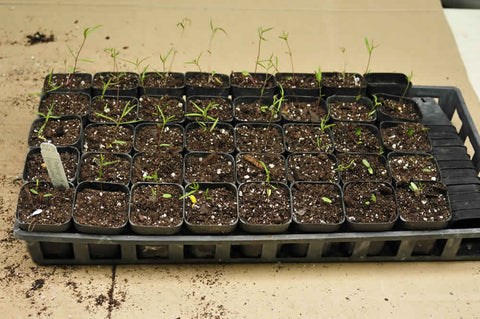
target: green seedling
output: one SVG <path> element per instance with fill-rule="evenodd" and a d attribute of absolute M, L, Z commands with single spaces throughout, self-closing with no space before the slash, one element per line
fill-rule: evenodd
<path fill-rule="evenodd" d="M 414 130 L 411 126 L 409 129 L 408 127 L 407 134 L 410 138 L 411 137 L 414 135 Z"/>
<path fill-rule="evenodd" d="M 181 20 L 181 21 L 176 24 L 176 26 L 181 28 L 181 35 L 183 38 L 183 35 L 187 26 L 191 26 L 192 20 L 187 17 L 186 17 Z"/>
<path fill-rule="evenodd" d="M 135 105 L 130 106 L 131 101 L 128 101 L 125 105 L 123 111 L 122 109 L 122 114 L 118 120 L 111 117 L 105 115 L 101 113 L 95 112 L 96 115 L 106 119 L 116 124 L 115 128 L 118 129 L 119 126 L 125 124 L 130 124 L 139 122 L 141 120 L 138 120 L 124 121 L 124 119 L 133 109 L 137 107 L 136 103 Z"/>
<path fill-rule="evenodd" d="M 256 83 L 255 80 L 251 74 L 247 71 L 242 71 L 242 75 L 248 78 L 250 82 L 251 80 L 252 84 L 255 84 Z"/>
<path fill-rule="evenodd" d="M 384 154 L 384 150 L 383 146 L 380 146 L 380 149 L 378 155 L 380 155 Z"/>
<path fill-rule="evenodd" d="M 184 63 L 187 64 L 191 64 L 195 65 L 198 69 L 200 73 L 202 72 L 199 62 L 200 59 L 202 55 L 203 51 L 201 51 L 200 54 L 191 61 Z"/>
<path fill-rule="evenodd" d="M 351 160 L 348 165 L 339 164 L 337 168 L 335 170 L 339 172 L 343 172 L 351 168 L 354 163 L 354 160 Z"/>
<path fill-rule="evenodd" d="M 378 101 L 378 99 L 376 95 L 373 95 L 374 101 L 374 105 L 370 111 L 368 115 L 370 117 L 368 118 L 373 118 L 375 115 L 376 110 L 379 106 L 383 105 Z"/>
<path fill-rule="evenodd" d="M 32 194 L 36 195 L 40 195 L 39 190 L 38 192 L 39 184 L 40 183 L 38 179 L 36 179 L 36 184 L 35 188 L 30 188 L 29 190 Z M 42 197 L 44 197 L 44 198 L 53 196 L 53 194 L 49 193 L 45 193 L 47 194 L 43 194 Z"/>
<path fill-rule="evenodd" d="M 112 165 L 120 162 L 120 160 L 111 161 L 106 163 L 104 155 L 101 153 L 99 156 L 94 158 L 94 162 L 98 165 L 98 177 L 96 178 L 97 182 L 99 179 L 100 181 L 103 176 L 103 170 L 105 166 Z"/>
<path fill-rule="evenodd" d="M 257 55 L 255 64 L 254 73 L 257 73 L 257 66 L 259 65 L 260 59 L 261 47 L 262 41 L 267 41 L 267 40 L 264 36 L 267 32 L 271 31 L 273 28 L 271 27 L 264 29 L 261 27 L 257 29 L 258 35 L 258 44 Z"/>
<path fill-rule="evenodd" d="M 265 112 L 270 111 L 270 115 L 268 125 L 269 128 L 275 116 L 280 113 L 282 104 L 284 100 L 284 92 L 283 88 L 280 83 L 279 85 L 278 83 L 280 90 L 280 97 L 277 97 L 277 95 L 274 96 L 272 105 L 268 106 L 265 105 L 260 107 L 260 110 L 265 113 Z"/>
<path fill-rule="evenodd" d="M 213 70 L 212 73 L 211 71 L 208 79 L 208 82 L 214 82 L 214 81 L 221 85 L 223 84 L 223 83 L 220 77 L 214 75 L 217 73 Z"/>
<path fill-rule="evenodd" d="M 410 190 L 414 192 L 415 196 L 419 196 L 423 190 L 423 187 L 420 181 L 418 187 L 414 182 L 410 182 L 409 187 Z"/>
<path fill-rule="evenodd" d="M 149 67 L 148 63 L 145 67 L 142 68 L 142 65 L 144 61 L 148 59 L 147 57 L 139 60 L 138 58 L 134 61 L 126 60 L 122 60 L 124 61 L 135 66 L 136 70 L 139 75 L 140 79 L 140 84 L 141 86 L 144 90 L 145 92 L 145 87 L 144 82 L 146 78 L 146 73 Z"/>
<path fill-rule="evenodd" d="M 372 200 L 375 204 L 377 202 L 377 198 L 376 198 L 375 194 L 372 193 L 371 198 L 371 202 Z"/>
<path fill-rule="evenodd" d="M 172 48 L 170 48 L 170 49 L 165 55 L 159 54 L 159 57 L 162 63 L 162 69 L 164 74 L 166 74 L 170 73 L 171 68 L 175 57 L 177 52 L 177 51 Z M 173 54 L 168 70 L 166 67 L 166 63 L 173 50 Z M 162 74 L 161 76 L 163 76 Z M 158 75 L 158 72 L 157 73 Z"/>
<path fill-rule="evenodd" d="M 159 147 L 166 146 L 170 146 L 170 144 L 162 144 L 161 142 L 164 130 L 165 130 L 166 125 L 170 122 L 172 122 L 175 117 L 174 115 L 166 117 L 163 112 L 160 105 L 156 105 L 156 107 L 158 111 L 158 113 L 152 113 L 155 115 L 160 115 L 162 122 L 161 124 L 157 124 L 157 128 L 158 144 Z"/>
<path fill-rule="evenodd" d="M 402 95 L 397 104 L 398 105 L 400 104 L 405 97 L 411 82 L 411 80 L 413 76 L 413 72 L 412 70 L 408 77 L 407 78 L 407 86 L 406 86 Z"/>
<path fill-rule="evenodd" d="M 427 172 L 428 173 L 432 172 L 430 169 L 426 168 L 422 169 L 423 172 Z"/>
<path fill-rule="evenodd" d="M 208 125 L 203 121 L 213 121 L 213 123 L 210 128 L 210 131 L 213 131 L 219 120 L 219 118 L 213 118 L 212 116 L 208 115 L 208 112 L 210 108 L 218 106 L 218 104 L 211 101 L 206 107 L 202 109 L 200 106 L 193 102 L 192 103 L 194 107 L 198 110 L 198 113 L 189 113 L 185 115 L 187 116 L 194 117 L 196 122 L 206 130 L 208 129 Z"/>
<path fill-rule="evenodd" d="M 370 43 L 367 37 L 365 37 L 365 44 L 367 49 L 368 55 L 368 59 L 366 67 L 364 74 L 368 74 L 369 72 L 369 68 L 373 51 L 373 50 L 379 46 L 377 46 L 374 45 L 374 41 L 372 40 L 370 45 Z"/>
<path fill-rule="evenodd" d="M 212 19 L 210 19 L 210 23 L 211 35 L 209 41 L 208 49 L 207 51 L 211 56 L 211 48 L 212 42 L 217 32 L 219 32 L 219 31 L 224 33 L 224 35 L 228 37 L 228 34 L 224 28 L 217 26 L 218 27 L 214 27 Z"/>
<path fill-rule="evenodd" d="M 315 76 L 317 80 L 319 88 L 319 100 L 321 99 L 323 95 L 322 95 L 321 91 L 322 85 L 321 86 L 322 77 L 322 73 L 320 65 L 317 72 L 316 70 L 315 73 L 314 71 L 315 75 Z"/>
<path fill-rule="evenodd" d="M 342 78 L 345 79 L 346 71 L 346 67 L 347 63 L 345 51 L 346 51 L 345 47 L 340 47 L 340 51 L 341 51 L 344 58 L 344 61 L 342 74 Z"/>
<path fill-rule="evenodd" d="M 322 200 L 327 203 L 330 204 L 332 203 L 332 200 L 327 197 L 321 197 Z"/>
<path fill-rule="evenodd" d="M 329 118 L 330 112 L 330 108 L 328 108 L 327 113 L 324 117 L 321 118 L 320 127 L 323 133 L 325 130 L 336 125 L 337 124 L 327 124 Z"/>
<path fill-rule="evenodd" d="M 101 25 L 97 25 L 97 26 L 90 28 L 85 28 L 83 31 L 83 39 L 81 44 L 79 48 L 75 53 L 67 43 L 67 47 L 70 53 L 74 60 L 73 67 L 71 67 L 69 71 L 72 75 L 76 73 L 77 71 L 77 65 L 80 60 L 82 62 L 93 63 L 93 61 L 85 59 L 80 59 L 80 54 L 83 48 L 87 38 L 91 33 L 100 27 L 101 27 Z M 71 78 L 69 77 L 66 84 L 70 84 Z"/>
<path fill-rule="evenodd" d="M 278 188 L 274 186 L 270 183 L 270 173 L 271 173 L 267 166 L 263 161 L 259 161 L 263 167 L 265 171 L 266 176 L 266 180 L 265 181 L 270 188 L 268 189 L 267 190 L 267 196 L 270 196 L 273 188 L 275 190 Z"/>
<path fill-rule="evenodd" d="M 113 77 L 109 77 L 107 81 L 108 82 L 104 82 L 103 78 L 101 79 L 103 88 L 102 89 L 102 93 L 100 97 L 102 99 L 103 99 L 106 92 L 110 86 L 113 86 L 119 83 L 120 82 L 113 82 Z M 118 77 L 118 78 L 119 79 L 121 76 Z"/>
<path fill-rule="evenodd" d="M 317 136 L 316 139 L 316 144 L 319 150 L 323 151 L 327 150 L 330 146 L 332 146 L 331 142 L 330 144 L 326 144 L 324 148 L 322 146 L 321 141 L 319 136 Z M 333 123 L 332 125 L 334 125 Z"/>
<path fill-rule="evenodd" d="M 211 200 L 212 198 L 208 196 L 209 190 L 209 189 L 208 187 L 205 191 L 205 195 L 204 193 L 206 199 L 207 199 Z"/>
<path fill-rule="evenodd" d="M 293 59 L 293 53 L 292 53 L 290 45 L 288 41 L 288 32 L 287 34 L 284 30 L 281 35 L 278 37 L 283 40 L 284 40 L 287 47 L 287 52 L 286 52 L 289 56 L 290 60 L 292 75 L 292 81 L 295 85 L 296 82 L 295 79 L 295 75 Z"/>
<path fill-rule="evenodd" d="M 162 197 L 165 198 L 172 198 L 172 195 L 168 193 L 164 193 L 163 195 L 162 193 Z"/>
<path fill-rule="evenodd" d="M 117 57 L 118 57 L 120 53 L 117 49 L 113 48 L 107 48 L 103 51 L 108 54 L 109 54 L 110 58 L 112 58 L 113 62 L 113 68 L 114 72 L 118 72 Z"/>
<path fill-rule="evenodd" d="M 357 127 L 355 131 L 355 134 L 358 136 L 360 136 L 362 133 L 361 127 Z"/>
<path fill-rule="evenodd" d="M 37 136 L 39 138 L 43 140 L 47 140 L 46 139 L 43 135 L 43 132 L 50 119 L 57 119 L 61 117 L 57 116 L 53 116 L 52 114 L 52 111 L 54 106 L 54 102 L 53 101 L 51 105 L 48 109 L 48 110 L 47 114 L 46 114 L 39 112 L 37 114 L 44 118 L 44 122 L 38 131 Z"/>
<path fill-rule="evenodd" d="M 362 159 L 362 163 L 367 169 L 369 174 L 371 175 L 375 174 L 374 173 L 373 169 L 370 164 L 366 159 Z"/>
<path fill-rule="evenodd" d="M 194 197 L 194 193 L 195 193 L 199 190 L 200 186 L 198 183 L 193 182 L 192 185 L 188 186 L 190 187 L 190 191 L 179 198 L 179 199 L 183 199 L 187 197 L 189 198 L 192 203 L 192 207 L 194 206 L 197 201 L 195 195 Z"/>

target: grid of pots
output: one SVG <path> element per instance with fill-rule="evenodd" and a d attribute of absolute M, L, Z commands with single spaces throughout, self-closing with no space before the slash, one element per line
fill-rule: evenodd
<path fill-rule="evenodd" d="M 23 178 L 25 183 L 20 192 L 16 216 L 20 228 L 25 230 L 55 232 L 74 231 L 101 234 L 137 233 L 147 235 L 158 234 L 169 235 L 177 233 L 224 234 L 241 231 L 249 233 L 364 231 L 383 231 L 395 229 L 437 229 L 446 227 L 451 217 L 451 209 L 437 163 L 431 152 L 427 129 L 420 124 L 422 116 L 416 101 L 403 97 L 411 84 L 404 75 L 381 73 L 342 75 L 351 77 L 352 87 L 329 87 L 323 80 L 332 74 L 323 73 L 322 88 L 325 99 L 317 98 L 320 92 L 314 74 L 253 74 L 254 80 L 239 72 L 229 75 L 215 74 L 216 80 L 208 73 L 167 74 L 175 80 L 176 87 L 149 87 L 146 80 L 141 87 L 138 75 L 133 73 L 126 77 L 131 83 L 104 90 L 98 85 L 107 81 L 112 73 L 98 73 L 82 82 L 92 83 L 91 87 L 62 89 L 44 94 L 39 105 L 39 117 L 32 125 L 29 136 L 30 151 L 27 156 Z M 71 188 L 64 190 L 54 189 L 50 181 L 38 147 L 45 139 L 57 145 Z M 286 96 L 278 113 L 269 112 L 279 92 L 279 82 Z M 199 121 L 194 114 L 206 109 L 209 117 L 219 121 Z M 191 86 L 188 79 L 195 78 L 206 86 Z M 157 84 L 166 79 L 164 75 L 154 81 L 155 73 L 147 80 Z M 258 255 L 253 244 L 245 254 Z M 172 116 L 170 123 L 163 121 Z"/>

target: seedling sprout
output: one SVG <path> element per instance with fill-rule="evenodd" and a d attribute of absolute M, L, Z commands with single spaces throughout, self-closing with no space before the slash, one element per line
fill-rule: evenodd
<path fill-rule="evenodd" d="M 370 175 L 373 175 L 374 173 L 373 169 L 370 164 L 366 159 L 362 159 L 362 163 L 367 169 Z"/>
<path fill-rule="evenodd" d="M 368 74 L 370 72 L 369 68 L 371 60 L 373 50 L 379 46 L 377 46 L 374 45 L 374 40 L 370 41 L 372 42 L 370 43 L 367 37 L 365 37 L 365 44 L 367 49 L 368 55 L 368 59 L 366 67 L 364 74 Z"/>

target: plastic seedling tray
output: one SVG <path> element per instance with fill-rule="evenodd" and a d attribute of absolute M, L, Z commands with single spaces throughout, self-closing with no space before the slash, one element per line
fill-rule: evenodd
<path fill-rule="evenodd" d="M 15 223 L 14 232 L 15 237 L 25 241 L 32 259 L 38 264 L 134 264 L 157 263 L 214 263 L 317 262 L 396 261 L 480 260 L 480 181 L 478 174 L 480 167 L 480 138 L 459 90 L 451 87 L 412 86 L 407 96 L 417 102 L 423 115 L 422 124 L 429 128 L 428 135 L 433 148 L 431 153 L 437 161 L 443 181 L 447 187 L 448 195 L 452 210 L 452 216 L 446 229 L 409 230 L 397 222 L 390 231 L 351 231 L 344 222 L 337 231 L 329 233 L 303 233 L 290 226 L 286 232 L 275 234 L 271 233 L 265 234 L 248 233 L 239 227 L 232 233 L 215 235 L 193 234 L 184 228 L 174 235 L 137 235 L 128 226 L 122 234 L 100 234 L 78 233 L 72 226 L 68 231 L 57 233 L 24 231 Z M 458 132 L 450 122 L 456 113 L 461 122 Z M 473 149 L 470 157 L 464 144 L 467 137 Z M 289 152 L 283 152 L 282 156 L 288 156 Z"/>

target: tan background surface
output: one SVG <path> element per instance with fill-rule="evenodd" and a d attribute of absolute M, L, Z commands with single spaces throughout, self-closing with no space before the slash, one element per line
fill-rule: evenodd
<path fill-rule="evenodd" d="M 32 263 L 23 243 L 12 238 L 13 217 L 20 183 L 13 181 L 22 171 L 27 148 L 26 139 L 31 122 L 34 118 L 39 98 L 28 93 L 40 91 L 44 75 L 52 68 L 62 72 L 64 59 L 69 57 L 65 43 L 78 48 L 83 27 L 101 24 L 105 26 L 91 34 L 82 57 L 94 60 L 94 64 L 82 64 L 81 69 L 88 72 L 111 70 L 111 63 L 102 49 L 115 46 L 126 59 L 149 57 L 148 63 L 160 68 L 158 53 L 167 51 L 172 45 L 178 50 L 173 69 L 183 72 L 192 68 L 184 63 L 204 51 L 200 61 L 205 71 L 253 70 L 258 27 L 275 27 L 267 36 L 262 55 L 278 54 L 281 70 L 290 71 L 284 44 L 277 37 L 282 30 L 289 32 L 297 72 L 312 72 L 321 65 L 323 70 L 341 70 L 346 57 L 348 71 L 364 72 L 367 56 L 363 40 L 366 35 L 380 45 L 374 52 L 371 71 L 414 72 L 413 83 L 424 85 L 449 85 L 459 87 L 478 126 L 480 105 L 469 83 L 456 46 L 438 1 L 353 1 L 197 1 L 158 2 L 153 5 L 147 1 L 94 1 L 62 2 L 46 1 L 0 2 L 0 125 L 0 261 L 0 318 L 34 317 L 73 318 L 243 318 L 391 317 L 478 318 L 480 307 L 480 264 L 476 262 L 414 263 L 219 265 L 61 267 L 39 267 Z M 55 33 L 56 42 L 27 46 L 25 35 L 40 31 Z M 218 33 L 212 43 L 212 55 L 207 54 L 210 20 L 228 31 L 228 37 Z M 182 36 L 175 24 L 186 16 L 193 21 Z M 32 291 L 34 281 L 45 280 L 43 287 Z M 345 57 L 341 54 L 340 47 L 346 47 Z M 122 62 L 123 69 L 134 70 Z"/>

